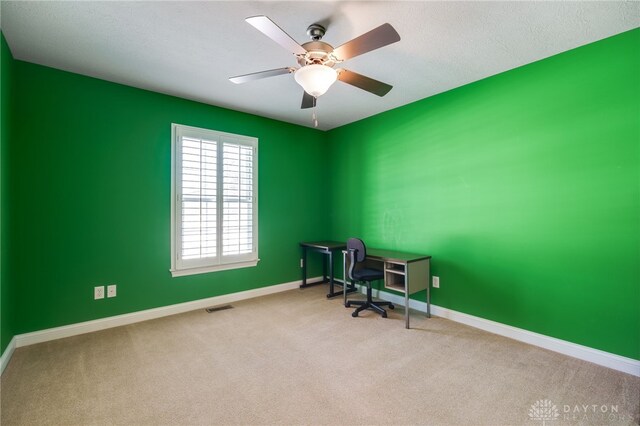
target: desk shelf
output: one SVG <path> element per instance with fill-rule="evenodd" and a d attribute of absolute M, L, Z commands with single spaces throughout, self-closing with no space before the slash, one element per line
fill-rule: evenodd
<path fill-rule="evenodd" d="M 385 270 L 385 277 L 384 284 L 385 288 L 391 289 L 397 291 L 404 293 L 405 291 L 405 277 L 404 273 L 398 273 L 397 271 L 389 270 Z"/>
<path fill-rule="evenodd" d="M 384 284 L 385 288 L 404 293 L 406 288 L 405 283 L 406 267 L 404 263 L 391 262 L 387 261 L 384 264 L 384 269 L 385 277 Z"/>
<path fill-rule="evenodd" d="M 405 274 L 405 264 L 403 263 L 391 262 L 388 261 L 384 263 L 385 272 L 386 271 L 392 272 L 394 273 Z"/>

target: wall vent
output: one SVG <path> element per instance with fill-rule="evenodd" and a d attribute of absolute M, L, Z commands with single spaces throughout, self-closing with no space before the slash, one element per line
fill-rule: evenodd
<path fill-rule="evenodd" d="M 231 305 L 222 305 L 224 306 L 211 307 L 204 309 L 207 311 L 205 312 L 211 313 L 224 310 L 231 309 L 234 307 Z"/>

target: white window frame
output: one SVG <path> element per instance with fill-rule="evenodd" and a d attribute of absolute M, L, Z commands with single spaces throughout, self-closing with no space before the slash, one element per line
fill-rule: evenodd
<path fill-rule="evenodd" d="M 218 271 L 256 266 L 259 260 L 258 251 L 258 138 L 233 134 L 172 123 L 171 162 L 171 267 L 170 271 L 173 277 L 183 276 Z M 213 140 L 217 142 L 218 151 L 217 162 L 217 187 L 216 196 L 218 201 L 216 212 L 216 221 L 218 240 L 215 257 L 184 260 L 180 259 L 181 240 L 179 234 L 182 221 L 181 198 L 182 177 L 181 161 L 181 136 L 189 136 L 199 139 Z M 223 193 L 222 164 L 222 148 L 224 143 L 248 146 L 253 147 L 252 188 L 253 201 L 252 214 L 252 237 L 253 249 L 251 253 L 229 256 L 223 256 L 221 242 L 223 217 L 222 206 Z"/>

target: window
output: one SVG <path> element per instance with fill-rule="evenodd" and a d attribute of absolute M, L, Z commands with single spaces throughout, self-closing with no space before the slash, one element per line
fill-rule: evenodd
<path fill-rule="evenodd" d="M 257 157 L 258 139 L 249 137 L 172 124 L 172 259 L 171 272 L 174 277 L 222 270 L 254 266 L 258 263 L 257 194 Z"/>

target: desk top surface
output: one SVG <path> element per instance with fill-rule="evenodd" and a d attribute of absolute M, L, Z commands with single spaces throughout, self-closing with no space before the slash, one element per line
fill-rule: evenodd
<path fill-rule="evenodd" d="M 372 248 L 373 249 L 367 249 L 367 258 L 379 259 L 385 261 L 412 262 L 431 258 L 431 256 L 419 254 L 402 252 L 389 250 L 376 249 Z"/>
<path fill-rule="evenodd" d="M 324 249 L 325 250 L 335 250 L 342 249 L 346 248 L 346 242 L 330 241 L 316 241 L 314 242 L 299 242 L 300 246 Z"/>
<path fill-rule="evenodd" d="M 402 252 L 390 250 L 385 250 L 372 248 L 367 250 L 367 258 L 378 259 L 384 261 L 395 261 L 405 263 L 413 262 L 425 259 L 430 259 L 432 256 L 419 254 Z M 346 243 L 344 242 L 324 240 L 326 241 L 304 242 L 299 242 L 300 246 L 315 248 L 326 250 L 331 250 L 346 249 Z"/>
<path fill-rule="evenodd" d="M 377 260 L 393 262 L 394 261 L 404 263 L 408 263 L 426 259 L 431 259 L 432 256 L 428 255 L 419 254 L 380 249 L 370 248 L 372 249 L 367 248 L 367 258 Z M 347 250 L 343 250 L 343 253 L 347 254 Z"/>

